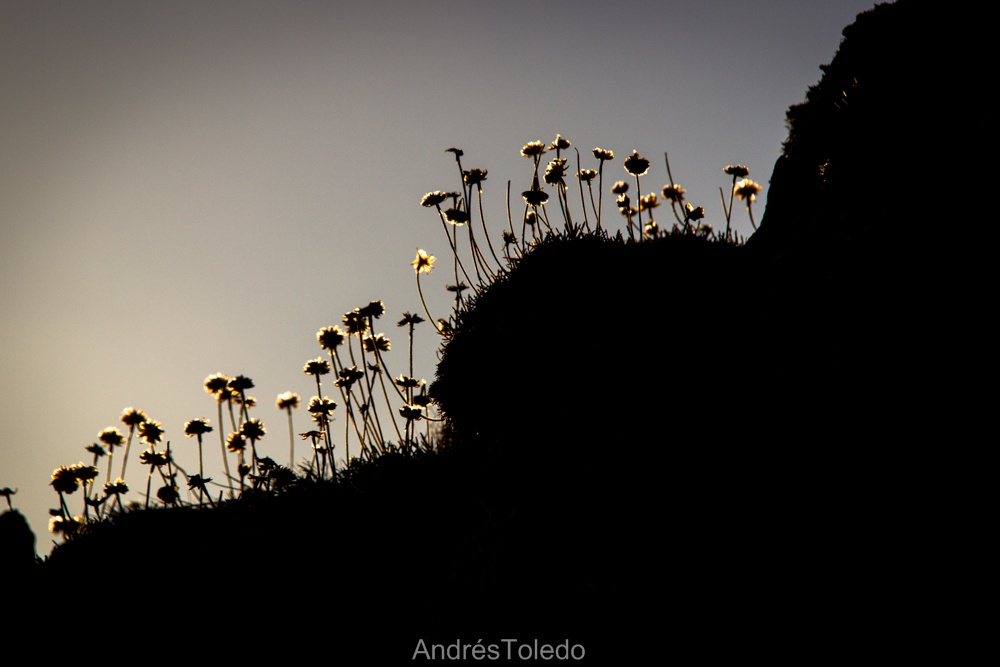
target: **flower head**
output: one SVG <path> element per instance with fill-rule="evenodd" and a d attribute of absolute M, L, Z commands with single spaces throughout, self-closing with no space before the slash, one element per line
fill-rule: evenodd
<path fill-rule="evenodd" d="M 344 333 L 340 330 L 338 326 L 325 327 L 317 333 L 317 339 L 323 349 L 332 352 L 343 343 L 346 337 Z"/>
<path fill-rule="evenodd" d="M 687 217 L 691 220 L 696 221 L 704 218 L 705 214 L 705 209 L 702 207 L 694 207 L 691 203 L 686 204 Z"/>
<path fill-rule="evenodd" d="M 56 535 L 62 534 L 65 538 L 76 534 L 83 528 L 84 524 L 83 520 L 79 517 L 71 517 L 55 516 L 50 519 L 49 526 L 50 532 Z"/>
<path fill-rule="evenodd" d="M 430 273 L 433 267 L 433 264 L 436 259 L 436 257 L 429 255 L 422 249 L 418 249 L 416 259 L 411 263 L 415 268 L 417 274 L 424 273 Z"/>
<path fill-rule="evenodd" d="M 419 420 L 423 415 L 423 409 L 421 406 L 410 404 L 406 404 L 399 408 L 399 414 L 408 421 Z"/>
<path fill-rule="evenodd" d="M 650 163 L 648 159 L 642 157 L 634 150 L 631 156 L 625 159 L 624 167 L 627 172 L 635 176 L 640 176 L 644 175 L 649 171 Z"/>
<path fill-rule="evenodd" d="M 104 485 L 103 490 L 105 497 L 113 494 L 118 495 L 128 493 L 129 488 L 122 478 L 118 477 L 114 482 L 108 482 Z"/>
<path fill-rule="evenodd" d="M 261 420 L 256 418 L 252 418 L 244 422 L 241 426 L 239 431 L 240 435 L 254 442 L 263 438 L 266 433 L 264 426 Z"/>
<path fill-rule="evenodd" d="M 525 157 L 536 157 L 546 153 L 546 148 L 544 143 L 540 141 L 533 141 L 525 144 L 521 150 L 521 155 Z"/>
<path fill-rule="evenodd" d="M 317 376 L 328 374 L 331 369 L 329 362 L 321 358 L 318 358 L 313 360 L 307 361 L 303 369 L 303 372 L 310 375 Z"/>
<path fill-rule="evenodd" d="M 366 318 L 371 317 L 377 319 L 383 315 L 385 311 L 384 303 L 380 300 L 369 301 L 368 305 L 367 305 L 358 309 L 359 313 Z"/>
<path fill-rule="evenodd" d="M 468 213 L 461 209 L 455 207 L 445 210 L 444 214 L 446 221 L 456 226 L 464 224 L 469 221 L 469 217 Z"/>
<path fill-rule="evenodd" d="M 660 206 L 656 193 L 649 193 L 649 194 L 641 196 L 639 202 L 639 206 L 640 210 L 650 210 Z"/>
<path fill-rule="evenodd" d="M 190 420 L 185 423 L 184 432 L 187 437 L 191 437 L 207 433 L 213 431 L 213 427 L 209 425 L 209 420 L 202 418 Z"/>
<path fill-rule="evenodd" d="M 362 315 L 360 309 L 355 309 L 344 314 L 342 321 L 348 334 L 355 334 L 359 335 L 368 330 L 368 319 Z"/>
<path fill-rule="evenodd" d="M 421 205 L 425 207 L 434 207 L 439 205 L 445 201 L 448 198 L 448 194 L 442 191 L 433 191 L 425 194 L 421 200 Z"/>
<path fill-rule="evenodd" d="M 389 352 L 391 347 L 389 339 L 380 333 L 373 336 L 369 335 L 363 339 L 364 348 L 366 352 L 373 353 L 377 350 L 379 352 Z"/>
<path fill-rule="evenodd" d="M 228 387 L 229 378 L 224 374 L 220 373 L 216 373 L 208 376 L 204 382 L 205 391 L 218 397 L 223 394 L 225 389 Z"/>
<path fill-rule="evenodd" d="M 253 380 L 243 375 L 239 375 L 230 379 L 228 383 L 229 388 L 238 391 L 244 391 L 254 387 Z"/>
<path fill-rule="evenodd" d="M 612 186 L 610 190 L 611 194 L 621 195 L 625 194 L 629 189 L 629 183 L 622 181 L 616 181 Z"/>
<path fill-rule="evenodd" d="M 321 397 L 316 396 L 311 398 L 308 408 L 307 408 L 310 413 L 327 415 L 335 410 L 337 404 L 327 397 Z"/>
<path fill-rule="evenodd" d="M 669 185 L 665 185 L 662 190 L 662 196 L 664 200 L 668 200 L 677 203 L 683 202 L 686 191 L 679 184 L 673 184 Z"/>
<path fill-rule="evenodd" d="M 290 391 L 277 395 L 276 404 L 277 409 L 296 409 L 299 407 L 300 399 L 299 395 Z"/>
<path fill-rule="evenodd" d="M 139 425 L 139 434 L 148 444 L 153 445 L 158 442 L 159 442 L 164 431 L 160 422 L 148 420 Z"/>
<path fill-rule="evenodd" d="M 727 165 L 724 169 L 725 173 L 739 178 L 745 177 L 750 173 L 747 167 L 743 165 Z"/>
<path fill-rule="evenodd" d="M 103 446 L 97 443 L 94 443 L 85 448 L 87 452 L 99 457 L 105 456 L 107 453 Z"/>
<path fill-rule="evenodd" d="M 401 375 L 394 379 L 394 383 L 402 389 L 406 389 L 417 388 L 423 385 L 423 381 L 418 380 L 412 377 Z"/>
<path fill-rule="evenodd" d="M 554 185 L 564 183 L 564 179 L 566 174 L 566 158 L 555 158 L 548 163 L 545 170 L 543 178 L 547 184 Z"/>
<path fill-rule="evenodd" d="M 595 158 L 602 162 L 612 160 L 614 159 L 614 155 L 613 151 L 599 148 L 594 148 L 592 152 Z"/>
<path fill-rule="evenodd" d="M 527 204 L 534 207 L 543 206 L 550 196 L 544 192 L 540 186 L 537 174 L 533 177 L 532 186 L 530 190 L 522 192 L 522 196 Z"/>
<path fill-rule="evenodd" d="M 352 366 L 348 368 L 342 368 L 338 373 L 338 378 L 335 382 L 335 386 L 349 388 L 358 380 L 364 377 L 364 373 L 355 366 Z"/>
<path fill-rule="evenodd" d="M 563 150 L 568 149 L 571 145 L 571 143 L 559 134 L 557 134 L 556 139 L 550 144 L 549 148 L 552 150 Z"/>
<path fill-rule="evenodd" d="M 415 325 L 425 321 L 425 320 L 418 315 L 409 313 L 410 312 L 404 312 L 403 317 L 396 325 L 400 327 L 408 325 Z"/>
<path fill-rule="evenodd" d="M 235 453 L 244 451 L 246 447 L 246 442 L 239 432 L 234 431 L 227 436 L 227 449 L 231 452 Z"/>
<path fill-rule="evenodd" d="M 449 147 L 451 148 L 445 149 L 445 152 L 450 152 L 454 154 L 458 158 L 464 155 L 464 151 L 462 149 L 454 147 Z"/>
<path fill-rule="evenodd" d="M 733 192 L 741 200 L 747 200 L 749 203 L 755 201 L 757 193 L 759 193 L 761 189 L 760 185 L 753 181 L 745 178 L 735 184 Z"/>
<path fill-rule="evenodd" d="M 124 437 L 117 428 L 109 427 L 102 430 L 97 436 L 99 440 L 110 448 L 117 446 L 121 446 L 124 442 Z"/>
<path fill-rule="evenodd" d="M 582 181 L 587 183 L 591 183 L 598 174 L 597 170 L 589 169 L 581 169 L 577 174 L 578 178 Z"/>
<path fill-rule="evenodd" d="M 488 170 L 484 169 L 472 169 L 463 171 L 463 182 L 467 185 L 480 185 L 482 181 L 487 180 L 487 174 Z"/>
<path fill-rule="evenodd" d="M 123 412 L 120 418 L 123 424 L 132 428 L 136 427 L 145 421 L 147 417 L 143 411 L 132 407 L 128 407 Z"/>
<path fill-rule="evenodd" d="M 179 498 L 178 488 L 172 484 L 161 487 L 157 492 L 157 498 L 167 505 L 171 505 L 177 502 Z"/>
<path fill-rule="evenodd" d="M 140 453 L 140 462 L 147 465 L 159 467 L 167 464 L 169 460 L 166 453 L 150 449 Z"/>

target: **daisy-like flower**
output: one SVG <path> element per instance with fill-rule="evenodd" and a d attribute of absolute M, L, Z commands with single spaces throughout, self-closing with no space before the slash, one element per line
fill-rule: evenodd
<path fill-rule="evenodd" d="M 337 404 L 329 398 L 324 396 L 325 397 L 312 397 L 307 410 L 311 413 L 328 415 L 336 409 Z"/>
<path fill-rule="evenodd" d="M 276 404 L 277 409 L 297 409 L 300 403 L 300 399 L 299 395 L 290 391 L 277 395 Z"/>
<path fill-rule="evenodd" d="M 537 220 L 537 214 L 533 211 L 529 211 L 525 216 L 524 222 L 527 226 L 532 227 L 536 224 Z"/>
<path fill-rule="evenodd" d="M 364 318 L 372 317 L 376 319 L 380 318 L 384 314 L 385 310 L 384 304 L 380 299 L 375 301 L 371 301 L 368 305 L 357 310 Z"/>
<path fill-rule="evenodd" d="M 423 415 L 423 408 L 419 406 L 411 404 L 406 404 L 399 408 L 399 414 L 408 421 L 413 421 L 421 419 Z"/>
<path fill-rule="evenodd" d="M 614 159 L 614 155 L 613 151 L 599 148 L 595 147 L 592 151 L 595 158 L 602 162 L 612 160 Z"/>
<path fill-rule="evenodd" d="M 412 377 L 401 375 L 394 379 L 394 383 L 398 386 L 403 389 L 417 388 L 423 385 L 423 382 Z"/>
<path fill-rule="evenodd" d="M 425 194 L 421 200 L 421 205 L 425 207 L 435 207 L 446 201 L 449 195 L 442 191 L 433 191 Z"/>
<path fill-rule="evenodd" d="M 643 232 L 646 237 L 650 238 L 654 238 L 658 235 L 659 231 L 658 222 L 657 224 L 654 220 L 650 220 L 645 223 Z"/>
<path fill-rule="evenodd" d="M 556 139 L 550 144 L 549 148 L 552 150 L 563 150 L 568 149 L 571 145 L 571 143 L 559 134 L 557 134 Z"/>
<path fill-rule="evenodd" d="M 748 176 L 749 172 L 748 168 L 743 165 L 728 165 L 724 168 L 724 172 L 737 178 L 742 178 Z"/>
<path fill-rule="evenodd" d="M 450 208 L 444 211 L 444 215 L 447 222 L 457 226 L 465 224 L 469 221 L 469 214 L 458 208 Z"/>
<path fill-rule="evenodd" d="M 422 249 L 418 249 L 416 259 L 411 264 L 415 267 L 416 273 L 430 273 L 433 267 L 436 257 L 428 254 Z"/>
<path fill-rule="evenodd" d="M 484 169 L 472 169 L 463 171 L 463 182 L 467 185 L 479 185 L 483 181 L 487 180 L 487 176 L 488 170 Z"/>
<path fill-rule="evenodd" d="M 147 465 L 159 467 L 167 464 L 169 459 L 165 453 L 156 451 L 152 449 L 148 449 L 140 454 L 140 462 Z"/>
<path fill-rule="evenodd" d="M 365 351 L 373 354 L 376 350 L 380 352 L 389 352 L 391 347 L 389 339 L 380 333 L 375 335 L 374 337 L 370 335 L 363 339 L 363 343 Z"/>
<path fill-rule="evenodd" d="M 262 439 L 266 433 L 264 426 L 261 420 L 256 418 L 252 418 L 244 422 L 241 426 L 239 432 L 243 437 L 252 441 L 256 441 Z"/>
<path fill-rule="evenodd" d="M 362 315 L 359 309 L 355 309 L 344 314 L 342 321 L 348 334 L 353 334 L 362 335 L 368 328 L 368 323 L 367 318 Z"/>
<path fill-rule="evenodd" d="M 246 442 L 239 432 L 232 432 L 227 437 L 227 449 L 231 452 L 236 453 L 244 451 L 246 448 Z"/>
<path fill-rule="evenodd" d="M 543 177 L 546 183 L 552 185 L 563 183 L 566 173 L 566 158 L 555 158 L 547 164 Z"/>
<path fill-rule="evenodd" d="M 306 362 L 302 371 L 306 374 L 316 376 L 328 374 L 331 369 L 330 363 L 322 358 L 317 358 Z"/>
<path fill-rule="evenodd" d="M 761 189 L 760 185 L 753 181 L 745 178 L 735 184 L 734 188 L 734 192 L 740 200 L 748 200 L 748 202 L 754 202 Z"/>
<path fill-rule="evenodd" d="M 458 158 L 464 156 L 464 152 L 461 148 L 451 147 L 445 150 L 445 152 L 450 152 L 454 154 Z"/>
<path fill-rule="evenodd" d="M 123 424 L 132 428 L 133 428 L 143 423 L 147 418 L 143 411 L 130 406 L 124 410 L 120 418 Z"/>
<path fill-rule="evenodd" d="M 338 326 L 325 327 L 317 333 L 317 340 L 320 344 L 322 349 L 332 352 L 345 341 L 346 335 L 340 330 Z"/>
<path fill-rule="evenodd" d="M 68 466 L 61 466 L 52 473 L 50 485 L 59 493 L 73 494 L 79 486 L 79 482 L 72 468 Z"/>
<path fill-rule="evenodd" d="M 699 220 L 704 218 L 705 214 L 705 209 L 702 207 L 694 207 L 689 202 L 686 206 L 687 216 L 690 220 L 695 221 Z"/>
<path fill-rule="evenodd" d="M 612 186 L 610 190 L 611 194 L 621 195 L 625 194 L 629 190 L 630 184 L 624 181 L 616 181 Z"/>
<path fill-rule="evenodd" d="M 516 243 L 517 239 L 514 234 L 507 230 L 502 230 L 502 239 L 504 243 L 505 247 L 509 246 Z"/>
<path fill-rule="evenodd" d="M 97 436 L 99 440 L 110 448 L 112 447 L 121 446 L 125 441 L 124 437 L 118 429 L 113 427 L 109 427 L 102 430 Z"/>
<path fill-rule="evenodd" d="M 338 374 L 338 378 L 335 382 L 336 386 L 340 387 L 349 388 L 357 381 L 364 377 L 364 373 L 355 366 L 341 369 Z"/>
<path fill-rule="evenodd" d="M 184 432 L 187 437 L 193 437 L 214 431 L 213 427 L 209 425 L 209 420 L 202 418 L 190 420 L 185 423 Z"/>
<path fill-rule="evenodd" d="M 660 205 L 656 193 L 650 193 L 640 197 L 639 204 L 640 210 L 652 210 Z"/>
<path fill-rule="evenodd" d="M 683 202 L 686 191 L 678 184 L 664 185 L 661 193 L 664 200 L 668 200 L 677 203 Z"/>
<path fill-rule="evenodd" d="M 207 393 L 217 396 L 224 395 L 225 391 L 228 387 L 229 378 L 225 374 L 217 373 L 208 376 L 204 381 L 204 388 Z"/>
<path fill-rule="evenodd" d="M 253 388 L 254 386 L 253 380 L 243 375 L 239 375 L 230 379 L 228 383 L 229 388 L 236 391 L 244 391 Z"/>
<path fill-rule="evenodd" d="M 598 174 L 597 170 L 589 169 L 581 169 L 577 174 L 578 177 L 582 182 L 591 183 L 595 177 L 596 178 Z"/>
<path fill-rule="evenodd" d="M 546 148 L 544 143 L 540 141 L 533 141 L 525 144 L 521 150 L 521 155 L 524 157 L 536 157 L 546 153 Z"/>
<path fill-rule="evenodd" d="M 95 479 L 99 474 L 98 467 L 93 466 L 80 463 L 71 467 L 71 469 L 76 478 L 80 483 L 85 484 Z"/>
<path fill-rule="evenodd" d="M 624 167 L 627 172 L 635 176 L 640 176 L 644 175 L 649 171 L 650 163 L 648 159 L 642 157 L 634 150 L 632 154 L 624 160 Z"/>
<path fill-rule="evenodd" d="M 426 409 L 427 407 L 433 400 L 430 395 L 426 394 L 421 394 L 413 397 L 412 404 Z"/>
<path fill-rule="evenodd" d="M 532 186 L 530 190 L 522 192 L 522 196 L 527 204 L 534 207 L 543 206 L 550 196 L 544 192 L 540 186 L 537 174 L 533 177 Z"/>
<path fill-rule="evenodd" d="M 120 477 L 113 482 L 106 482 L 103 488 L 104 496 L 128 494 L 129 488 L 125 482 Z"/>
<path fill-rule="evenodd" d="M 148 420 L 140 424 L 138 432 L 139 434 L 148 444 L 153 445 L 161 440 L 164 430 L 160 422 Z"/>

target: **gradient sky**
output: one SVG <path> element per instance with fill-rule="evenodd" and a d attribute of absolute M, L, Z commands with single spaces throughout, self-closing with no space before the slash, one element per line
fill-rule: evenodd
<path fill-rule="evenodd" d="M 606 183 L 627 176 L 620 163 L 634 148 L 653 162 L 642 190 L 657 191 L 667 180 L 661 155 L 669 150 L 674 176 L 717 228 L 722 220 L 718 188 L 728 183 L 722 166 L 742 162 L 764 189 L 786 133 L 785 110 L 804 96 L 836 51 L 842 31 L 871 0 L 527 2 L 164 1 L 71 1 L 2 0 L 0 15 L 0 485 L 19 489 L 12 501 L 31 521 L 41 554 L 51 549 L 46 510 L 59 502 L 48 484 L 53 468 L 91 459 L 84 449 L 130 405 L 162 422 L 179 463 L 196 471 L 196 444 L 182 435 L 185 420 L 206 416 L 215 424 L 215 401 L 201 389 L 204 378 L 215 371 L 252 377 L 261 417 L 269 429 L 260 452 L 284 461 L 288 422 L 274 406 L 275 395 L 291 389 L 307 400 L 316 392 L 302 365 L 321 354 L 314 335 L 353 308 L 381 298 L 388 308 L 380 327 L 394 343 L 389 370 L 405 370 L 405 335 L 394 325 L 404 311 L 421 311 L 410 264 L 419 246 L 442 258 L 448 254 L 440 222 L 418 203 L 425 191 L 459 189 L 450 145 L 465 150 L 464 167 L 487 168 L 486 215 L 499 235 L 507 180 L 515 194 L 528 187 L 531 163 L 518 155 L 527 140 L 552 141 L 559 132 L 579 148 L 587 168 L 593 146 L 614 150 L 618 159 L 607 167 Z M 417 375 L 432 380 L 437 342 L 427 324 L 417 330 Z M 435 316 L 446 316 L 450 301 L 441 270 L 425 277 L 424 288 Z M 133 458 L 128 477 L 135 500 L 145 471 Z M 216 439 L 206 472 L 221 479 Z M 692 329 L 690 336 L 711 341 L 726 334 Z M 736 211 L 737 231 L 751 233 L 744 211 Z M 604 219 L 622 225 L 608 196 Z M 79 492 L 69 499 L 75 512 L 82 506 Z M 295 430 L 309 423 L 300 409 Z"/>

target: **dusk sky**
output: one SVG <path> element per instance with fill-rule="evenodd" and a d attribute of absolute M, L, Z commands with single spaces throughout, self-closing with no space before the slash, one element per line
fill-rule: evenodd
<path fill-rule="evenodd" d="M 48 480 L 55 467 L 90 461 L 88 446 L 131 405 L 163 424 L 178 462 L 196 472 L 196 444 L 182 434 L 185 421 L 205 416 L 216 426 L 214 399 L 201 388 L 207 374 L 249 375 L 267 433 L 260 452 L 287 463 L 287 420 L 273 405 L 279 392 L 297 391 L 306 403 L 316 390 L 302 364 L 322 354 L 315 333 L 354 308 L 380 298 L 388 308 L 377 329 L 391 338 L 390 371 L 406 370 L 405 331 L 394 326 L 404 311 L 421 312 L 411 264 L 418 246 L 443 259 L 450 254 L 436 213 L 419 205 L 424 192 L 459 188 L 451 146 L 464 149 L 463 167 L 489 169 L 484 205 L 495 243 L 506 217 L 505 190 L 510 179 L 513 205 L 530 183 L 531 163 L 518 154 L 524 142 L 564 137 L 580 150 L 584 167 L 596 167 L 591 148 L 613 149 L 617 159 L 605 167 L 605 187 L 628 176 L 620 164 L 633 149 L 653 162 L 642 191 L 657 192 L 668 181 L 662 155 L 668 150 L 675 179 L 716 228 L 725 227 L 718 190 L 730 182 L 722 167 L 740 162 L 764 188 L 754 214 L 759 222 L 771 171 L 786 136 L 785 113 L 816 82 L 838 48 L 842 29 L 874 4 L 869 0 L 732 1 L 356 2 L 289 0 L 56 1 L 2 0 L 0 12 L 0 486 L 18 489 L 12 501 L 29 519 L 43 554 L 51 549 L 47 510 L 59 506 Z M 438 341 L 428 323 L 417 328 L 416 376 L 433 380 Z M 429 305 L 437 318 L 449 314 L 446 271 L 422 278 Z M 137 501 L 146 475 L 134 446 L 127 480 Z M 701 331 L 692 322 L 688 334 L 704 342 L 733 344 L 738 332 Z M 210 438 L 205 472 L 222 480 L 218 441 Z M 624 227 L 607 192 L 603 214 L 613 231 Z M 752 233 L 745 211 L 738 206 L 734 216 L 739 234 Z M 307 430 L 307 412 L 295 412 L 296 431 Z M 75 513 L 83 509 L 79 492 L 68 499 Z M 729 399 L 723 386 L 714 400 Z"/>

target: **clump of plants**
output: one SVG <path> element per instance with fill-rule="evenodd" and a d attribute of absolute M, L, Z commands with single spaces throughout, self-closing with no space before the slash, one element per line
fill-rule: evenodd
<path fill-rule="evenodd" d="M 387 455 L 408 457 L 434 452 L 441 442 L 434 424 L 442 421 L 426 384 L 414 371 L 413 342 L 417 327 L 428 319 L 446 346 L 478 294 L 510 273 L 531 250 L 553 239 L 593 236 L 625 244 L 646 243 L 669 236 L 691 236 L 706 241 L 740 246 L 744 240 L 732 226 L 735 199 L 743 202 L 754 230 L 753 204 L 760 190 L 744 165 L 727 165 L 722 172 L 732 180 L 720 192 L 722 215 L 716 227 L 709 223 L 705 208 L 687 201 L 687 191 L 674 179 L 666 152 L 664 158 L 666 181 L 658 190 L 648 188 L 652 162 L 634 150 L 623 160 L 616 159 L 614 151 L 595 146 L 585 160 L 567 139 L 558 134 L 553 142 L 528 141 L 519 152 L 530 164 L 519 200 L 511 201 L 511 180 L 506 183 L 505 222 L 497 234 L 487 219 L 483 193 L 489 170 L 463 166 L 464 151 L 448 147 L 458 169 L 458 189 L 428 191 L 419 203 L 437 214 L 450 251 L 447 270 L 453 282 L 444 286 L 452 306 L 448 317 L 433 317 L 420 279 L 434 269 L 438 258 L 419 248 L 413 262 L 417 291 L 425 317 L 404 311 L 396 326 L 406 331 L 408 355 L 403 370 L 389 367 L 390 339 L 375 328 L 387 309 L 379 300 L 343 313 L 340 323 L 320 329 L 315 335 L 322 354 L 305 362 L 301 371 L 315 379 L 316 393 L 306 401 L 290 391 L 276 396 L 275 406 L 287 414 L 287 458 L 278 463 L 276 449 L 262 446 L 270 430 L 256 414 L 257 399 L 249 393 L 256 385 L 248 376 L 207 375 L 202 386 L 215 403 L 215 419 L 199 416 L 184 423 L 183 434 L 197 444 L 198 469 L 189 471 L 178 463 L 164 426 L 139 409 L 128 406 L 119 417 L 121 426 L 106 426 L 87 449 L 91 462 L 57 467 L 49 483 L 58 496 L 58 506 L 51 510 L 50 531 L 68 540 L 87 530 L 89 525 L 124 513 L 153 506 L 214 508 L 249 494 L 279 494 L 298 484 L 342 481 L 354 471 Z M 146 474 L 127 478 L 134 443 L 141 446 L 138 459 Z M 308 423 L 303 431 L 296 430 L 294 413 L 305 405 Z M 604 195 L 614 198 L 615 222 L 605 214 Z M 71 498 L 79 490 L 82 501 L 79 514 L 71 508 Z M 212 477 L 206 468 L 206 456 L 222 469 Z M 619 181 L 611 174 L 616 161 L 625 172 Z M 296 458 L 296 442 L 307 447 L 308 456 Z M 218 454 L 210 454 L 210 438 L 218 437 Z M 14 490 L 2 489 L 10 510 Z M 143 501 L 126 499 L 135 487 Z"/>

